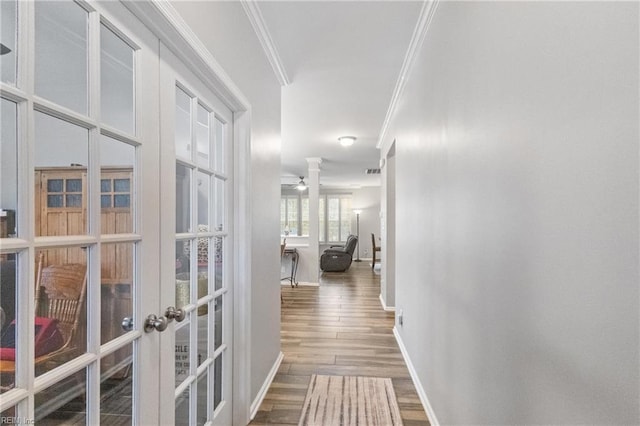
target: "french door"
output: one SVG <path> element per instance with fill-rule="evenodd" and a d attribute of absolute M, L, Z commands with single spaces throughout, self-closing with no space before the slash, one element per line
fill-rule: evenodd
<path fill-rule="evenodd" d="M 231 186 L 232 166 L 232 112 L 185 66 L 161 43 L 160 47 L 161 129 L 162 150 L 161 155 L 161 186 L 167 190 L 162 193 L 162 204 L 176 207 L 163 211 L 161 218 L 161 246 L 173 248 L 162 253 L 163 277 L 169 277 L 164 283 L 163 303 L 184 311 L 184 320 L 176 324 L 173 332 L 162 334 L 161 371 L 175 370 L 175 375 L 161 376 L 161 387 L 175 389 L 173 393 L 166 392 L 160 404 L 168 419 L 175 413 L 175 425 L 203 425 L 212 419 L 215 424 L 228 425 L 232 424 L 232 337 L 233 293 L 231 283 L 233 217 L 231 207 L 233 203 Z"/>
<path fill-rule="evenodd" d="M 233 115 L 196 80 L 120 2 L 1 0 L 0 82 L 0 267 L 0 415 L 2 422 L 48 424 L 231 424 L 232 251 L 231 136 Z"/>

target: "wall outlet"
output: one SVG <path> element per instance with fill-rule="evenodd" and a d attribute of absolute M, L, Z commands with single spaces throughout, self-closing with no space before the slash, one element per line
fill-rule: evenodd
<path fill-rule="evenodd" d="M 364 249 L 364 255 L 367 256 L 368 256 L 368 249 Z"/>
<path fill-rule="evenodd" d="M 401 326 L 403 326 L 404 317 L 403 316 L 403 311 L 401 308 L 398 312 L 397 317 L 398 324 Z"/>

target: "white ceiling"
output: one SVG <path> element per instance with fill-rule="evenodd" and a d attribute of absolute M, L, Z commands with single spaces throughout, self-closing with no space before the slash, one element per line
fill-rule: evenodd
<path fill-rule="evenodd" d="M 408 46 L 422 6 L 422 2 L 391 1 L 286 1 L 282 2 L 260 1 L 259 7 L 278 54 L 291 83 L 283 88 L 282 109 L 282 169 L 283 183 L 297 182 L 300 176 L 308 176 L 306 157 L 322 157 L 320 183 L 326 186 L 352 187 L 380 185 L 380 176 L 365 176 L 364 169 L 378 167 L 379 155 L 376 145 Z M 353 146 L 345 148 L 338 144 L 337 138 L 343 135 L 351 135 L 359 138 Z"/>

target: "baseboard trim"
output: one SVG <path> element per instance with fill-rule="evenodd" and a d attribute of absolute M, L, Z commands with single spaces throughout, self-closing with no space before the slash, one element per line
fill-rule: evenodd
<path fill-rule="evenodd" d="M 262 402 L 264 399 L 270 387 L 272 382 L 276 375 L 284 356 L 283 352 L 280 352 L 278 357 L 275 362 L 265 380 L 261 388 L 256 397 L 251 405 L 250 410 L 250 420 L 254 419 Z"/>
<path fill-rule="evenodd" d="M 379 299 L 384 310 L 390 312 L 395 312 L 396 308 L 395 307 L 391 307 L 386 305 L 384 300 L 382 296 L 382 294 L 380 294 L 379 297 Z"/>
<path fill-rule="evenodd" d="M 440 426 L 432 406 L 420 381 L 401 337 L 396 327 L 394 327 L 393 332 L 404 359 L 421 402 L 427 415 L 429 421 L 432 426 Z"/>
<path fill-rule="evenodd" d="M 300 286 L 305 287 L 318 287 L 320 286 L 319 283 L 309 282 L 301 282 L 303 281 L 296 283 L 296 287 Z M 286 286 L 284 287 L 291 286 L 291 285 L 289 281 L 281 280 L 281 286 Z"/>

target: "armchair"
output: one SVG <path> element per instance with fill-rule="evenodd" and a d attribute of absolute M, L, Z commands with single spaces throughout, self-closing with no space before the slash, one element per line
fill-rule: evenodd
<path fill-rule="evenodd" d="M 324 251 L 320 258 L 320 269 L 325 272 L 344 272 L 351 266 L 352 259 L 358 240 L 356 236 L 350 234 L 344 246 L 332 246 Z"/>

